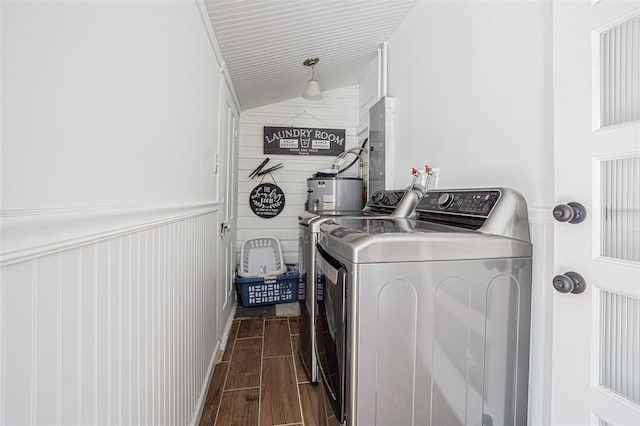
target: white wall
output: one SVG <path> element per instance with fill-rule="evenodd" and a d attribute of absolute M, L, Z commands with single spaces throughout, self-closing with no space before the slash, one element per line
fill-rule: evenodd
<path fill-rule="evenodd" d="M 439 187 L 509 186 L 521 191 L 528 201 L 533 246 L 532 345 L 530 368 L 530 425 L 549 425 L 550 399 L 552 297 L 550 287 L 553 259 L 553 223 L 550 209 L 553 201 L 553 123 L 551 1 L 519 2 L 487 2 L 483 1 L 429 2 L 419 0 L 389 41 L 388 94 L 396 99 L 396 170 L 408 170 L 417 162 L 440 168 Z M 408 184 L 408 176 L 398 175 L 400 185 Z"/>
<path fill-rule="evenodd" d="M 546 1 L 520 2 L 418 2 L 389 41 L 389 95 L 397 99 L 396 139 L 398 148 L 396 170 L 408 170 L 419 157 L 423 162 L 440 168 L 440 187 L 492 186 L 504 185 L 513 187 L 524 194 L 530 206 L 546 207 L 552 204 L 553 145 L 552 62 L 551 37 L 551 3 Z M 408 176 L 398 176 L 400 183 L 408 182 Z"/>
<path fill-rule="evenodd" d="M 357 85 L 325 92 L 322 101 L 309 101 L 299 98 L 243 111 L 240 122 L 240 137 L 238 179 L 239 184 L 238 197 L 238 251 L 246 238 L 260 236 L 276 236 L 280 241 L 286 263 L 297 263 L 298 247 L 298 215 L 303 212 L 306 199 L 306 180 L 316 171 L 330 168 L 335 157 L 315 156 L 263 155 L 263 126 L 289 126 L 346 129 L 346 149 L 356 146 L 358 142 L 356 131 L 358 120 L 358 90 Z M 249 193 L 259 183 L 260 179 L 249 180 L 247 176 L 267 157 L 271 158 L 270 166 L 282 162 L 285 167 L 274 172 L 273 177 L 285 193 L 286 203 L 283 212 L 277 217 L 268 219 L 257 217 L 251 210 L 248 204 Z M 264 180 L 270 181 L 267 175 Z M 354 165 L 354 173 L 358 168 Z"/>
<path fill-rule="evenodd" d="M 2 1 L 2 198 L 2 210 L 189 202 L 216 200 L 216 179 L 211 166 L 216 148 L 219 77 L 219 68 L 194 1 L 164 2 L 20 2 Z"/>
<path fill-rule="evenodd" d="M 358 87 L 358 127 L 357 133 L 360 141 L 368 136 L 369 124 L 369 109 L 379 100 L 378 93 L 378 84 L 379 80 L 378 71 L 378 60 L 376 59 L 370 63 L 361 77 L 360 76 Z"/>
<path fill-rule="evenodd" d="M 380 79 L 378 73 L 378 58 L 372 61 L 366 69 L 359 80 L 358 89 L 358 125 L 357 130 L 358 140 L 361 141 L 369 137 L 369 109 L 379 101 L 378 84 Z M 368 177 L 369 169 L 369 162 L 368 156 L 363 157 L 364 169 L 364 175 Z M 368 195 L 368 179 L 365 179 L 365 189 Z M 369 145 L 367 145 L 366 149 L 369 149 Z"/>
<path fill-rule="evenodd" d="M 0 424 L 196 424 L 205 397 L 210 374 L 233 312 L 219 307 L 222 292 L 218 277 L 219 182 L 214 172 L 214 154 L 219 153 L 219 110 L 222 103 L 221 85 L 225 84 L 215 40 L 202 16 L 203 5 L 191 0 L 170 2 L 1 2 L 2 96 L 1 105 L 0 320 Z"/>

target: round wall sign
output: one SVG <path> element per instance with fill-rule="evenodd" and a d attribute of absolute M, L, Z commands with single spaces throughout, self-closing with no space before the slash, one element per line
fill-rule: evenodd
<path fill-rule="evenodd" d="M 257 216 L 265 218 L 271 218 L 280 214 L 285 206 L 285 197 L 284 193 L 280 187 L 271 183 L 261 183 L 252 190 L 249 197 L 249 204 L 252 210 Z"/>

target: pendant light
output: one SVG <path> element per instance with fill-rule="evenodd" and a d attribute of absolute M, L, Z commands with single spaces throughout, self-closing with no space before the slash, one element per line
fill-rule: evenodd
<path fill-rule="evenodd" d="M 318 100 L 322 99 L 322 92 L 320 88 L 319 84 L 315 78 L 315 72 L 314 67 L 319 61 L 318 57 L 305 60 L 303 64 L 308 67 L 311 67 L 312 73 L 312 77 L 308 82 L 304 91 L 302 95 L 303 98 L 309 100 Z"/>

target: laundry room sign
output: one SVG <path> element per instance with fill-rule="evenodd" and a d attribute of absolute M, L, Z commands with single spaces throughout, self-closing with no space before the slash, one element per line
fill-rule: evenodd
<path fill-rule="evenodd" d="M 285 195 L 282 189 L 278 185 L 270 183 L 259 183 L 251 192 L 249 198 L 249 205 L 254 214 L 263 218 L 271 218 L 277 216 L 283 211 L 285 204 Z"/>
<path fill-rule="evenodd" d="M 345 129 L 329 129 L 294 127 L 280 127 L 264 126 L 264 154 L 305 155 L 334 156 L 343 152 L 345 148 Z"/>

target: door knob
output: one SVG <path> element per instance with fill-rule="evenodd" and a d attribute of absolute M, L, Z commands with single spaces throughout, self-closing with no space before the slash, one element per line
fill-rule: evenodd
<path fill-rule="evenodd" d="M 565 293 L 580 294 L 584 292 L 586 288 L 586 282 L 584 278 L 578 273 L 569 271 L 562 275 L 558 275 L 553 278 L 553 285 L 555 289 L 561 293 Z"/>
<path fill-rule="evenodd" d="M 577 224 L 583 222 L 587 215 L 587 211 L 585 207 L 581 204 L 577 202 L 570 202 L 566 204 L 560 204 L 554 207 L 553 211 L 553 215 L 556 220 L 560 222 L 568 222 L 572 224 Z"/>

